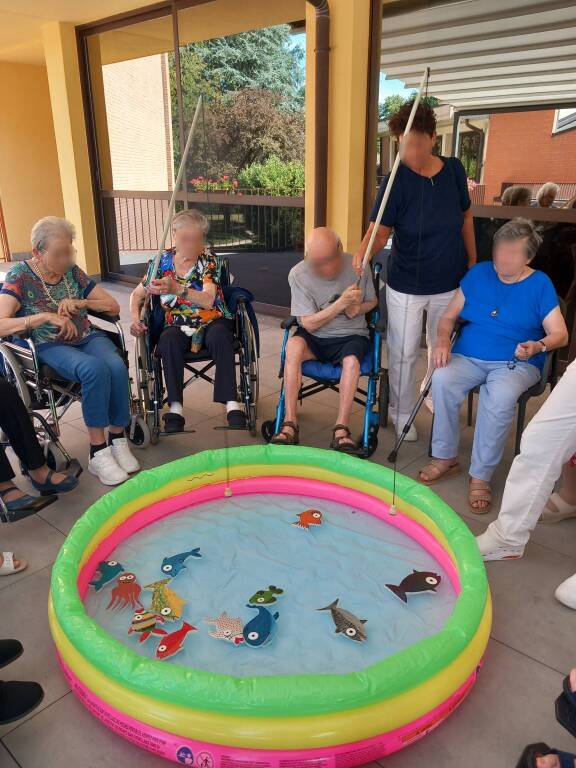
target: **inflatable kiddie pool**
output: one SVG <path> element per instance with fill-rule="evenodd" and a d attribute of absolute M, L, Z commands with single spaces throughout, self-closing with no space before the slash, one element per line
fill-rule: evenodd
<path fill-rule="evenodd" d="M 92 714 L 125 739 L 177 763 L 205 768 L 229 768 L 246 764 L 278 768 L 366 764 L 402 748 L 436 728 L 465 698 L 476 680 L 490 632 L 491 604 L 485 571 L 472 534 L 456 514 L 430 490 L 401 475 L 396 475 L 396 508 L 391 508 L 392 471 L 337 453 L 301 447 L 257 446 L 205 452 L 143 473 L 95 502 L 74 526 L 54 564 L 49 609 L 51 629 L 63 670 L 73 691 Z"/>

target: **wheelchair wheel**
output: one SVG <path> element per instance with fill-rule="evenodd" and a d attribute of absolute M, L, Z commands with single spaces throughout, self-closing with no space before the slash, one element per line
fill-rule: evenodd
<path fill-rule="evenodd" d="M 46 459 L 46 463 L 49 468 L 54 471 L 59 472 L 66 470 L 68 463 L 67 459 L 62 450 L 55 442 L 49 441 L 44 444 L 44 452 Z"/>
<path fill-rule="evenodd" d="M 259 368 L 257 347 L 255 333 L 245 308 L 243 305 L 241 309 L 241 321 L 240 325 L 241 337 L 240 370 L 240 392 L 245 408 L 249 431 L 252 436 L 256 436 L 257 408 L 259 393 Z"/>
<path fill-rule="evenodd" d="M 146 419 L 141 416 L 136 416 L 127 431 L 127 436 L 132 444 L 133 445 L 138 448 L 146 448 L 151 442 L 151 431 Z"/>
<path fill-rule="evenodd" d="M 30 392 L 23 374 L 21 365 L 16 356 L 11 350 L 3 345 L 0 345 L 1 352 L 4 362 L 6 378 L 16 389 L 26 408 L 30 411 L 32 403 Z"/>
<path fill-rule="evenodd" d="M 270 443 L 274 433 L 275 422 L 271 420 L 267 420 L 262 423 L 261 428 L 261 434 L 266 443 Z"/>
<path fill-rule="evenodd" d="M 389 396 L 389 379 L 388 372 L 385 368 L 381 373 L 379 382 L 378 401 L 379 422 L 380 426 L 384 428 L 388 426 Z"/>

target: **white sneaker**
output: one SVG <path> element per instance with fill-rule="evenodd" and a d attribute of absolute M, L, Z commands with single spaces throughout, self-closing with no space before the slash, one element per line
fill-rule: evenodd
<path fill-rule="evenodd" d="M 128 475 L 124 470 L 116 461 L 112 452 L 112 448 L 109 446 L 104 449 L 99 450 L 88 462 L 88 469 L 90 473 L 98 477 L 101 483 L 112 486 L 122 483 L 128 479 Z"/>
<path fill-rule="evenodd" d="M 424 404 L 431 414 L 434 414 L 434 409 L 432 396 L 428 395 L 424 400 Z"/>
<path fill-rule="evenodd" d="M 405 442 L 416 442 L 418 439 L 418 433 L 414 425 L 412 424 L 406 435 L 404 439 Z M 397 438 L 399 438 L 403 430 L 396 428 L 396 434 Z"/>
<path fill-rule="evenodd" d="M 484 561 L 496 561 L 518 559 L 522 557 L 524 553 L 524 547 L 515 545 L 510 545 L 502 543 L 491 534 L 487 529 L 484 533 L 476 537 L 476 541 Z"/>
<path fill-rule="evenodd" d="M 127 438 L 115 438 L 110 447 L 114 458 L 118 465 L 126 472 L 130 474 L 140 470 L 140 464 L 130 450 Z"/>
<path fill-rule="evenodd" d="M 570 608 L 576 610 L 576 573 L 562 583 L 557 589 L 555 593 L 555 596 L 558 601 Z"/>

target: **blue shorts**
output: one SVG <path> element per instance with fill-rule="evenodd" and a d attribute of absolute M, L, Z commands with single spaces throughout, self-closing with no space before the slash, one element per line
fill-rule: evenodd
<path fill-rule="evenodd" d="M 293 335 L 303 338 L 311 352 L 321 363 L 340 364 L 345 357 L 350 356 L 355 356 L 361 364 L 370 347 L 370 342 L 369 337 L 357 334 L 345 337 L 320 337 L 310 333 L 300 326 Z"/>

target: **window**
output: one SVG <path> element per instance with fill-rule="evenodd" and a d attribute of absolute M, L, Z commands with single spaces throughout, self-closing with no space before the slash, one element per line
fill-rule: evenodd
<path fill-rule="evenodd" d="M 564 108 L 556 110 L 553 131 L 555 133 L 576 128 L 576 108 Z"/>

